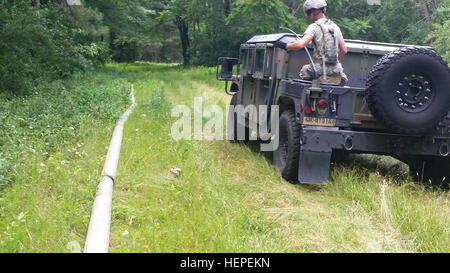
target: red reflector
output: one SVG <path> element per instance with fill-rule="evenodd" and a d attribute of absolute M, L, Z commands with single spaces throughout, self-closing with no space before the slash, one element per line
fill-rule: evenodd
<path fill-rule="evenodd" d="M 300 111 L 302 112 L 304 108 L 303 104 L 301 104 L 300 107 Z"/>
<path fill-rule="evenodd" d="M 319 109 L 326 109 L 328 108 L 328 104 L 326 100 L 321 100 L 317 103 L 319 104 L 317 105 Z"/>
<path fill-rule="evenodd" d="M 307 115 L 309 115 L 313 112 L 311 107 L 309 106 L 308 106 L 305 111 Z"/>

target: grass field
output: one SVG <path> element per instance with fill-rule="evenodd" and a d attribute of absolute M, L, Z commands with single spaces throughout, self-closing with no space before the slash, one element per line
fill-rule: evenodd
<path fill-rule="evenodd" d="M 104 90 L 112 89 L 116 85 L 121 89 L 129 82 L 134 82 L 138 106 L 126 124 L 117 182 L 114 194 L 111 245 L 111 252 L 450 252 L 449 205 L 448 192 L 412 183 L 405 166 L 389 158 L 368 156 L 354 156 L 345 162 L 333 165 L 330 182 L 325 186 L 294 185 L 284 181 L 271 162 L 271 153 L 260 153 L 258 144 L 234 144 L 224 141 L 173 140 L 170 136 L 171 126 L 177 120 L 171 117 L 171 110 L 174 105 L 184 104 L 191 107 L 195 97 L 203 97 L 205 106 L 218 104 L 224 108 L 231 99 L 224 93 L 222 83 L 216 82 L 214 69 L 204 68 L 183 69 L 176 66 L 138 63 L 131 65 L 110 65 L 84 81 L 88 84 L 95 83 L 97 77 L 104 79 Z M 0 251 L 9 252 L 69 251 L 67 244 L 73 241 L 83 245 L 91 208 L 111 131 L 117 112 L 111 112 L 112 119 L 95 118 L 87 127 L 82 120 L 73 137 L 63 135 L 47 157 L 35 156 L 22 165 L 3 191 L 0 201 Z M 121 102 L 116 109 L 124 110 L 126 91 L 120 92 Z M 183 170 L 177 179 L 169 173 L 173 166 Z M 74 147 L 83 155 L 82 159 L 69 152 Z M 7 159 L 5 165 L 11 165 L 11 160 Z"/>
<path fill-rule="evenodd" d="M 192 107 L 194 97 L 202 97 L 207 105 L 217 104 L 225 107 L 231 98 L 224 94 L 222 84 L 214 81 L 214 69 L 196 68 L 185 70 L 162 66 L 141 64 L 133 67 L 134 75 L 142 70 L 142 76 L 135 80 L 139 106 L 127 125 L 118 182 L 115 193 L 113 218 L 112 251 L 153 252 L 229 252 L 233 251 L 286 252 L 448 252 L 450 248 L 448 193 L 412 183 L 406 173 L 405 167 L 386 158 L 356 157 L 344 164 L 334 166 L 330 183 L 325 186 L 313 186 L 293 185 L 284 181 L 271 163 L 271 155 L 258 152 L 258 145 L 233 144 L 223 141 L 204 142 L 194 141 L 175 141 L 168 137 L 173 120 L 170 116 L 170 105 L 185 104 Z M 182 177 L 174 179 L 168 173 L 172 167 L 182 168 Z"/>
<path fill-rule="evenodd" d="M 0 108 L 0 252 L 68 252 L 67 245 L 71 240 L 82 245 L 85 237 L 93 200 L 114 124 L 129 104 L 129 82 L 120 73 L 116 73 L 110 69 L 101 69 L 92 73 L 77 75 L 68 80 L 55 82 L 36 87 L 36 91 L 24 96 L 17 97 L 11 94 L 2 94 Z"/>

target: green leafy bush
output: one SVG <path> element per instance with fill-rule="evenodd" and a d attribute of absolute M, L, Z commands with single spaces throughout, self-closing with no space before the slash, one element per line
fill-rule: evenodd
<path fill-rule="evenodd" d="M 434 31 L 430 34 L 428 38 L 432 42 L 433 46 L 449 64 L 450 62 L 450 7 L 444 7 L 439 9 L 435 16 L 435 24 L 433 25 Z"/>
<path fill-rule="evenodd" d="M 442 25 L 435 25 L 436 30 L 432 33 L 431 38 L 434 39 L 433 45 L 436 49 L 443 57 L 447 62 L 450 62 L 450 20 L 448 20 Z"/>
<path fill-rule="evenodd" d="M 89 8 L 81 7 L 71 7 L 50 1 L 42 1 L 42 5 L 39 9 L 32 5 L 32 1 L 20 0 L 22 1 L 0 1 L 0 37 L 3 37 L 0 41 L 0 91 L 6 91 L 18 93 L 23 93 L 33 91 L 33 87 L 38 83 L 65 77 L 77 71 L 87 70 L 95 66 L 109 61 L 108 30 L 102 23 L 103 18 L 101 14 Z"/>

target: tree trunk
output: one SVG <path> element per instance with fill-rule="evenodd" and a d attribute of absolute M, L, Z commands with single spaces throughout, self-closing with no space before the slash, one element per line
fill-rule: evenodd
<path fill-rule="evenodd" d="M 439 6 L 439 0 L 432 0 L 432 2 L 434 10 L 437 10 Z"/>
<path fill-rule="evenodd" d="M 230 15 L 231 11 L 231 0 L 224 0 L 224 4 L 225 16 L 228 17 Z"/>
<path fill-rule="evenodd" d="M 182 47 L 183 62 L 186 66 L 190 64 L 189 47 L 190 46 L 189 39 L 189 30 L 188 26 L 186 22 L 181 16 L 177 15 L 175 21 L 176 24 L 179 31 Z"/>
<path fill-rule="evenodd" d="M 429 9 L 428 8 L 427 2 L 424 0 L 422 0 L 421 3 L 422 7 L 425 17 L 426 21 L 429 23 L 431 23 L 432 22 Z"/>
<path fill-rule="evenodd" d="M 161 62 L 166 62 L 166 50 L 164 42 L 163 44 L 160 51 L 160 58 Z"/>
<path fill-rule="evenodd" d="M 40 9 L 41 5 L 40 0 L 36 0 L 33 2 L 33 6 L 38 9 Z"/>

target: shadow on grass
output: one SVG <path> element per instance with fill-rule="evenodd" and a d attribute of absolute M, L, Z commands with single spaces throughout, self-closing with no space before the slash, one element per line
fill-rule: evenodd
<path fill-rule="evenodd" d="M 163 64 L 155 63 L 139 62 L 134 63 L 111 63 L 99 69 L 100 70 L 105 73 L 113 75 L 117 78 L 125 79 L 131 82 L 136 82 L 142 79 L 143 76 L 153 73 L 159 73 L 178 72 L 188 68 L 184 66 L 179 64 Z"/>
<path fill-rule="evenodd" d="M 408 165 L 398 160 L 388 156 L 384 156 L 368 154 L 341 154 L 337 153 L 332 159 L 332 164 L 344 167 L 351 168 L 356 168 L 368 171 L 369 172 L 377 172 L 384 176 L 391 177 L 397 179 L 401 179 L 409 175 L 409 169 Z"/>
<path fill-rule="evenodd" d="M 264 144 L 264 142 L 260 140 L 256 140 L 258 141 L 241 142 L 244 143 L 253 153 L 262 155 L 267 162 L 271 164 L 272 164 L 273 160 L 272 152 L 265 152 L 261 151 L 261 144 Z"/>
<path fill-rule="evenodd" d="M 130 73 L 154 72 L 159 72 L 178 71 L 188 68 L 184 66 L 179 64 L 165 64 L 153 63 L 139 62 L 134 63 L 112 63 L 104 67 L 105 70 L 113 72 Z"/>
<path fill-rule="evenodd" d="M 331 162 L 330 173 L 332 172 L 334 168 L 356 169 L 360 170 L 361 175 L 365 176 L 371 173 L 377 173 L 394 181 L 398 184 L 407 183 L 407 180 L 410 180 L 410 174 L 408 165 L 396 159 L 389 156 L 385 156 L 369 154 L 350 154 L 342 152 L 334 152 Z M 249 141 L 242 144 L 247 146 L 252 153 L 262 155 L 265 161 L 270 164 L 273 164 L 273 152 L 262 152 L 260 148 L 263 143 L 262 141 Z M 303 189 L 309 191 L 318 191 L 323 190 L 323 185 L 309 185 L 290 182 L 293 184 L 298 184 Z M 435 188 L 430 185 L 426 184 L 431 188 Z"/>

